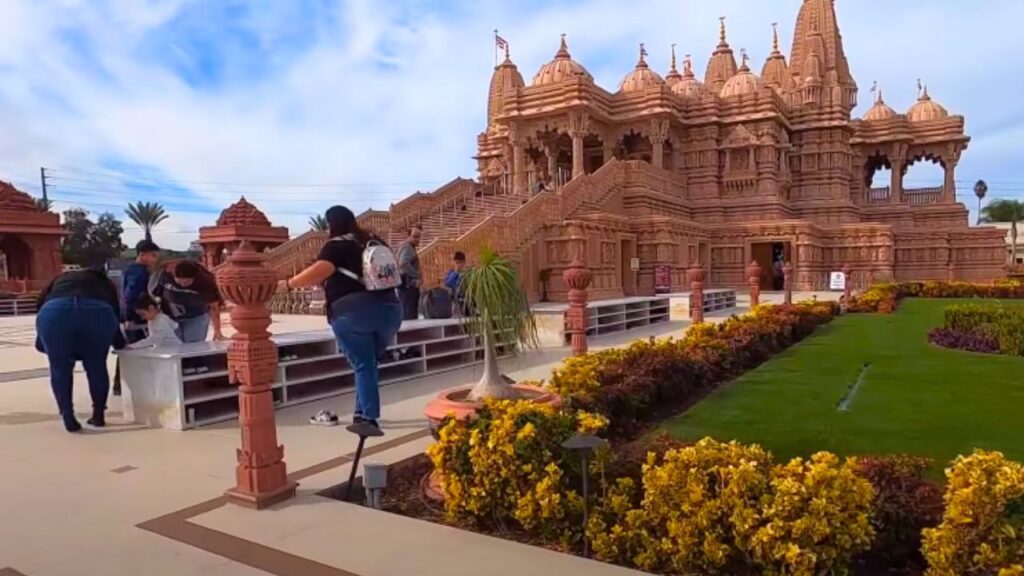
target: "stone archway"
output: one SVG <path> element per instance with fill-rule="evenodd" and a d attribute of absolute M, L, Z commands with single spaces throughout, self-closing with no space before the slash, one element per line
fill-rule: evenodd
<path fill-rule="evenodd" d="M 0 251 L 3 255 L 6 271 L 6 278 L 0 277 L 0 279 L 27 279 L 32 277 L 32 251 L 28 244 L 18 236 L 9 234 L 0 237 Z"/>
<path fill-rule="evenodd" d="M 909 159 L 903 169 L 901 177 L 903 197 L 909 204 L 916 205 L 937 204 L 942 202 L 946 194 L 945 187 L 948 177 L 947 165 L 942 157 L 928 152 L 922 152 Z"/>
<path fill-rule="evenodd" d="M 863 185 L 864 193 L 863 204 L 869 204 L 888 203 L 897 192 L 893 185 L 894 177 L 892 164 L 888 156 L 882 153 L 875 153 L 867 158 L 863 167 Z M 876 178 L 876 174 L 887 174 L 889 178 L 887 182 Z"/>

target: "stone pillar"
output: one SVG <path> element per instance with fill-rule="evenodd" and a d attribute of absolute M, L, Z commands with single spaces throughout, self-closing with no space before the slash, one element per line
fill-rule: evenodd
<path fill-rule="evenodd" d="M 576 132 L 572 134 L 572 178 L 576 178 L 584 174 L 584 136 L 580 133 Z"/>
<path fill-rule="evenodd" d="M 652 166 L 659 168 L 664 168 L 664 139 L 657 137 L 651 137 L 652 149 Z"/>
<path fill-rule="evenodd" d="M 228 350 L 229 381 L 239 384 L 239 420 L 241 428 L 241 448 L 237 450 L 236 486 L 225 492 L 229 500 L 238 504 L 259 509 L 267 507 L 294 496 L 297 484 L 288 480 L 284 458 L 284 447 L 278 444 L 271 387 L 277 375 L 277 350 L 267 329 L 272 322 L 266 304 L 276 292 L 277 278 L 274 272 L 262 265 L 263 256 L 253 251 L 247 242 L 243 242 L 216 274 L 219 290 L 226 300 L 234 305 L 230 314 L 232 326 L 236 331 Z"/>
<path fill-rule="evenodd" d="M 943 203 L 950 204 L 955 203 L 956 194 L 955 175 L 956 161 L 947 161 L 944 172 Z"/>
<path fill-rule="evenodd" d="M 760 290 L 761 268 L 756 260 L 752 260 L 747 269 L 748 284 L 750 293 L 751 307 L 758 306 L 759 304 Z"/>
<path fill-rule="evenodd" d="M 563 280 L 568 288 L 569 309 L 565 312 L 565 329 L 570 338 L 571 347 L 574 355 L 579 356 L 587 353 L 587 290 L 593 278 L 592 273 L 577 256 L 569 265 L 563 273 Z"/>
<path fill-rule="evenodd" d="M 852 295 L 852 276 L 851 278 L 852 270 L 848 264 L 842 267 L 841 271 L 843 274 L 845 279 L 844 284 L 843 298 L 844 302 L 849 303 Z"/>
<path fill-rule="evenodd" d="M 889 204 L 895 204 L 902 203 L 902 176 L 904 161 L 900 160 L 893 160 L 891 163 L 891 178 Z"/>
<path fill-rule="evenodd" d="M 952 261 L 947 264 L 947 281 L 952 282 L 956 281 L 956 269 L 954 264 Z"/>
<path fill-rule="evenodd" d="M 557 156 L 558 150 L 554 145 L 545 147 L 547 158 L 547 164 L 548 176 L 551 181 L 550 183 L 552 187 L 557 187 Z"/>
<path fill-rule="evenodd" d="M 691 322 L 696 325 L 704 321 L 703 314 L 704 296 L 703 291 L 706 272 L 698 262 L 692 266 L 688 271 L 688 275 L 691 287 L 691 292 L 689 301 Z"/>
<path fill-rule="evenodd" d="M 517 142 L 513 144 L 513 193 L 517 194 L 525 192 L 526 188 L 527 175 L 527 171 L 525 159 L 525 151 L 522 144 Z"/>
<path fill-rule="evenodd" d="M 789 262 L 785 262 L 782 268 L 784 279 L 784 304 L 788 305 L 792 304 L 792 273 L 793 271 L 792 266 Z"/>

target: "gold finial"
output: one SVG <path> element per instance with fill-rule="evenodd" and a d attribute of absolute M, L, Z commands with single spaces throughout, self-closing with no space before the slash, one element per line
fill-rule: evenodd
<path fill-rule="evenodd" d="M 509 44 L 506 40 L 504 49 L 505 57 L 506 60 L 510 60 Z"/>
<path fill-rule="evenodd" d="M 720 24 L 720 43 L 726 43 L 726 24 L 725 26 L 726 16 L 719 16 Z"/>
<path fill-rule="evenodd" d="M 566 34 L 562 32 L 561 36 L 560 47 L 557 53 L 556 52 L 556 57 L 561 58 L 565 58 L 567 59 L 571 57 L 568 50 L 566 38 Z"/>
<path fill-rule="evenodd" d="M 639 44 L 639 58 L 640 62 L 644 62 L 644 59 L 646 55 L 647 57 L 647 52 L 645 48 L 645 44 L 642 42 L 640 43 Z"/>
<path fill-rule="evenodd" d="M 676 56 L 675 49 L 676 45 L 674 42 L 671 46 L 671 53 L 670 72 L 676 72 Z"/>
<path fill-rule="evenodd" d="M 773 32 L 773 52 L 775 53 L 779 52 L 778 24 L 777 22 L 772 22 Z"/>

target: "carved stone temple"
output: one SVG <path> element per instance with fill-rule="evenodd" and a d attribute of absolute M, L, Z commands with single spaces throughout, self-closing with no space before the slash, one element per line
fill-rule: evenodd
<path fill-rule="evenodd" d="M 758 71 L 731 47 L 723 18 L 718 42 L 699 78 L 688 55 L 678 68 L 674 52 L 667 73 L 657 73 L 641 45 L 638 61 L 613 91 L 597 85 L 583 63 L 574 60 L 564 35 L 551 61 L 540 66 L 528 84 L 507 52 L 491 78 L 485 130 L 477 136 L 477 180 L 457 179 L 430 193 L 415 193 L 384 211 L 369 211 L 360 216 L 361 223 L 397 243 L 411 225 L 422 225 L 425 235 L 421 255 L 427 283 L 439 281 L 455 250 L 465 251 L 471 262 L 481 246 L 489 245 L 516 262 L 531 299 L 541 293 L 540 270 L 550 270 L 549 297 L 566 300 L 562 273 L 578 255 L 592 272 L 590 299 L 650 294 L 656 289 L 687 290 L 687 269 L 698 264 L 707 272 L 706 287 L 747 287 L 750 262 L 760 264 L 762 289 L 780 289 L 782 262 L 791 262 L 793 290 L 827 289 L 828 273 L 849 266 L 855 286 L 883 280 L 991 280 L 1005 276 L 1005 243 L 1001 230 L 968 227 L 968 210 L 957 199 L 955 170 L 968 141 L 962 116 L 952 115 L 921 87 L 917 102 L 902 114 L 888 107 L 877 91 L 874 104 L 861 119 L 850 117 L 858 99 L 858 85 L 850 73 L 832 0 L 805 0 L 798 15 L 788 56 L 781 50 L 776 30 L 773 50 Z M 281 274 L 291 273 L 311 261 L 327 235 L 312 231 L 270 252 L 268 263 Z M 921 161 L 938 163 L 945 171 L 944 185 L 918 190 L 902 185 L 908 166 Z M 888 186 L 871 187 L 874 172 L 889 167 L 893 174 Z"/>

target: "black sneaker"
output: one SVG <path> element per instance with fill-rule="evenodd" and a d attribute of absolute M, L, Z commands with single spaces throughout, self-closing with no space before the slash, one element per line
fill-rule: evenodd
<path fill-rule="evenodd" d="M 62 418 L 66 431 L 70 433 L 76 433 L 81 431 L 82 427 L 73 413 L 69 415 L 62 415 Z"/>
<path fill-rule="evenodd" d="M 361 437 L 378 437 L 384 435 L 376 420 L 361 417 L 353 418 L 353 424 L 346 427 L 346 430 Z"/>
<path fill-rule="evenodd" d="M 100 427 L 105 427 L 105 415 L 104 411 L 94 411 L 92 417 L 87 420 L 87 424 L 93 427 L 102 428 Z"/>
<path fill-rule="evenodd" d="M 335 426 L 339 423 L 337 415 L 328 410 L 320 410 L 318 413 L 309 419 L 310 424 L 325 426 Z"/>

